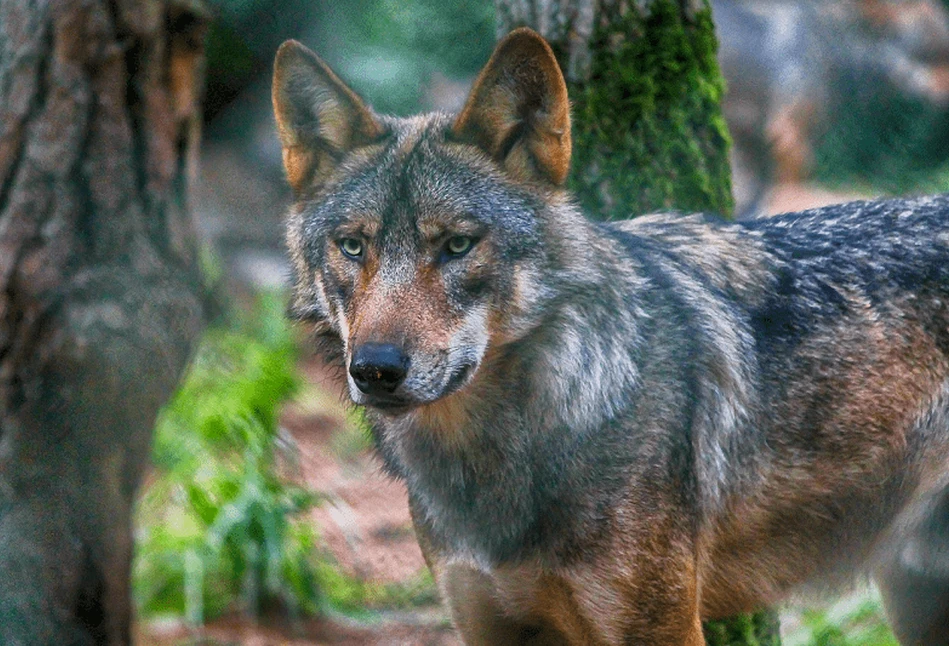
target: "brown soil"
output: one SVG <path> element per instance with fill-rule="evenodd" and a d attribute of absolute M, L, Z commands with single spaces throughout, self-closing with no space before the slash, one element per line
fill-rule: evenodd
<path fill-rule="evenodd" d="M 285 621 L 264 620 L 253 622 L 242 616 L 221 618 L 199 630 L 189 629 L 177 624 L 161 625 L 150 625 L 140 631 L 135 642 L 140 646 L 301 646 L 323 645 L 344 646 L 382 646 L 395 645 L 418 646 L 454 646 L 459 643 L 448 628 L 417 622 L 410 617 L 381 620 L 375 625 L 350 623 L 343 620 L 317 619 L 293 623 Z"/>
<path fill-rule="evenodd" d="M 367 580 L 387 583 L 411 581 L 426 568 L 412 529 L 404 485 L 384 474 L 380 463 L 370 451 L 366 451 L 357 429 L 346 428 L 345 407 L 341 402 L 342 397 L 317 361 L 310 361 L 303 364 L 304 378 L 321 391 L 330 394 L 326 397 L 335 406 L 328 414 L 323 410 L 313 411 L 306 405 L 291 406 L 281 420 L 295 440 L 299 451 L 299 464 L 306 485 L 328 497 L 327 501 L 313 510 L 313 519 L 331 553 L 348 573 Z M 316 406 L 327 406 L 325 401 L 316 402 Z M 357 449 L 346 447 L 355 442 Z"/>

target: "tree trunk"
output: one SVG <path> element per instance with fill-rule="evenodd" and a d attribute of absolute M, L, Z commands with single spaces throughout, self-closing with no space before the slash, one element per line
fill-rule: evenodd
<path fill-rule="evenodd" d="M 727 154 L 729 135 L 720 107 L 723 86 L 715 57 L 716 45 L 709 4 L 704 0 L 496 0 L 500 34 L 522 24 L 538 30 L 553 46 L 566 75 L 573 105 L 573 159 L 570 186 L 590 215 L 623 218 L 660 209 L 676 208 L 685 211 L 711 211 L 730 215 L 733 205 Z"/>
<path fill-rule="evenodd" d="M 199 133 L 198 97 L 202 79 L 204 14 L 197 0 L 0 0 L 0 644 L 9 645 L 129 644 L 130 640 L 129 574 L 132 549 L 131 518 L 134 496 L 148 459 L 152 427 L 158 410 L 173 390 L 202 327 L 204 317 L 195 237 L 186 200 Z"/>
<path fill-rule="evenodd" d="M 733 207 L 728 159 L 729 138 L 720 106 L 723 85 L 715 56 L 717 47 L 708 0 L 496 0 L 499 35 L 519 26 L 529 26 L 543 35 L 551 44 L 564 70 L 573 104 L 573 161 L 569 184 L 590 216 L 606 218 L 624 218 L 661 209 L 714 212 L 730 217 Z M 724 621 L 706 622 L 705 633 L 709 646 L 770 646 L 780 644 L 777 615 L 769 611 Z"/>

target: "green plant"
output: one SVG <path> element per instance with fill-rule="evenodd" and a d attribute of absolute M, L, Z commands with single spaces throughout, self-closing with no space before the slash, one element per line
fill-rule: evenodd
<path fill-rule="evenodd" d="M 266 605 L 277 603 L 294 612 L 315 612 L 319 602 L 314 562 L 314 530 L 294 519 L 317 502 L 314 494 L 292 483 L 280 459 L 277 417 L 279 407 L 298 390 L 294 343 L 283 317 L 282 300 L 276 295 L 263 296 L 251 316 L 234 316 L 227 329 L 212 329 L 206 335 L 185 381 L 159 418 L 153 450 L 156 472 L 140 503 L 140 522 L 134 580 L 139 610 L 145 615 L 168 613 L 182 615 L 195 624 L 238 604 L 253 614 Z"/>
<path fill-rule="evenodd" d="M 807 609 L 800 612 L 799 627 L 785 638 L 785 646 L 898 646 L 898 642 L 892 634 L 885 621 L 879 599 L 876 595 L 865 595 L 861 594 L 843 599 L 828 608 L 818 609 Z"/>
<path fill-rule="evenodd" d="M 437 604 L 436 586 L 429 570 L 423 570 L 414 578 L 408 581 L 393 583 L 382 583 L 357 579 L 343 573 L 332 563 L 325 561 L 317 565 L 317 579 L 325 595 L 326 606 L 345 615 L 356 617 L 370 615 L 377 610 L 404 610 L 420 606 Z"/>

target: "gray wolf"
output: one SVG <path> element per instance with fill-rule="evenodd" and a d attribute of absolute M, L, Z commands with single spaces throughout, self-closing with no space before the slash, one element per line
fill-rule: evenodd
<path fill-rule="evenodd" d="M 295 275 L 292 312 L 309 322 L 356 404 L 365 408 L 385 468 L 406 484 L 418 542 L 467 644 L 704 644 L 701 621 L 771 605 L 803 586 L 846 584 L 857 571 L 876 576 L 903 644 L 949 644 L 949 561 L 942 541 L 949 513 L 949 196 L 856 203 L 737 224 L 706 216 L 652 215 L 625 222 L 595 223 L 584 218 L 563 187 L 570 160 L 570 120 L 566 87 L 551 50 L 538 34 L 523 28 L 502 39 L 458 115 L 431 114 L 402 119 L 376 114 L 309 50 L 291 40 L 276 55 L 273 97 L 287 175 L 296 199 L 289 216 L 288 239 Z"/>

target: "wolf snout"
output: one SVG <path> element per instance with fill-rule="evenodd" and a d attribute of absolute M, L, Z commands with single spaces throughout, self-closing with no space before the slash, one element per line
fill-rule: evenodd
<path fill-rule="evenodd" d="M 408 356 L 397 345 L 381 343 L 364 343 L 354 350 L 350 364 L 349 372 L 359 390 L 368 395 L 381 395 L 392 394 L 403 382 L 407 374 L 410 361 Z"/>

